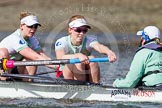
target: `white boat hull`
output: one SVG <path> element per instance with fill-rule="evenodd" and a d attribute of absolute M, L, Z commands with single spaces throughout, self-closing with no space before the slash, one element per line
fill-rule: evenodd
<path fill-rule="evenodd" d="M 65 99 L 72 99 L 87 100 L 92 101 L 90 100 L 97 101 L 113 101 L 132 102 L 153 102 L 162 103 L 162 91 L 158 90 L 148 90 L 128 89 L 120 89 L 114 88 L 104 87 L 97 85 L 70 85 L 64 84 L 36 83 L 22 82 L 18 82 L 0 81 L 0 98 L 21 98 L 19 99 L 26 98 L 46 98 Z"/>

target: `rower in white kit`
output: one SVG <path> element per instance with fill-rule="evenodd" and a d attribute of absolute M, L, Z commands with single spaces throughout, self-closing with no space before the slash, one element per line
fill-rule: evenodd
<path fill-rule="evenodd" d="M 0 59 L 5 58 L 19 61 L 23 60 L 25 61 L 32 60 L 50 60 L 50 56 L 49 58 L 43 51 L 36 36 L 34 36 L 37 30 L 41 25 L 38 20 L 37 16 L 26 11 L 20 13 L 20 27 L 13 33 L 3 39 L 0 43 Z M 19 67 L 15 67 L 15 68 L 11 70 L 11 73 L 23 74 L 30 75 L 35 75 L 37 70 L 37 66 L 23 66 Z M 55 68 L 55 66 L 51 65 L 52 66 L 48 65 L 48 67 L 53 68 Z M 0 79 L 2 80 L 6 80 L 6 78 L 2 77 Z M 25 79 L 23 80 L 31 81 L 31 79 Z"/>

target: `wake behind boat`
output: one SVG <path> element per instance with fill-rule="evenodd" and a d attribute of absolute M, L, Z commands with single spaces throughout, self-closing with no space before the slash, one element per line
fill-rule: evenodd
<path fill-rule="evenodd" d="M 105 101 L 109 102 L 113 101 L 132 102 L 151 102 L 162 103 L 162 90 L 158 90 L 154 88 L 138 88 L 134 89 L 118 88 L 114 88 L 110 86 L 102 86 L 102 85 L 84 82 L 75 81 L 73 80 L 56 79 L 54 80 L 39 80 L 32 82 L 9 81 L 0 81 L 0 89 L 1 95 L 0 93 L 0 98 L 15 98 L 19 99 L 30 98 L 45 98 L 64 99 L 72 99 L 92 101 Z"/>

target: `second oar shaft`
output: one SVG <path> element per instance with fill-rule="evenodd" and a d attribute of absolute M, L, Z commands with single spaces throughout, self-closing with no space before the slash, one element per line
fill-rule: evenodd
<path fill-rule="evenodd" d="M 65 64 L 69 63 L 69 60 L 65 59 L 61 59 L 63 60 L 47 60 L 33 61 L 22 61 L 24 62 L 20 61 L 16 61 L 14 62 L 14 66 L 32 66 L 45 65 L 54 65 L 61 64 Z"/>
<path fill-rule="evenodd" d="M 69 63 L 69 59 L 57 59 L 55 60 L 45 60 L 31 61 L 19 61 L 7 60 L 6 64 L 5 64 L 7 68 L 12 68 L 16 66 L 36 66 L 40 65 L 38 66 L 45 65 L 51 65 L 64 64 L 68 64 Z"/>

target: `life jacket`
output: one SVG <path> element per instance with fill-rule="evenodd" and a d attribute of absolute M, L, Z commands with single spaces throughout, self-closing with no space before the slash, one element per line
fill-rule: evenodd
<path fill-rule="evenodd" d="M 150 43 L 145 45 L 144 45 L 138 49 L 137 49 L 136 53 L 144 48 L 145 48 L 157 51 L 162 51 L 162 46 L 155 43 Z M 139 81 L 137 86 L 135 87 L 144 86 L 145 86 L 144 82 L 141 80 L 145 77 L 148 76 L 148 75 L 161 73 L 161 71 L 157 70 L 153 70 L 155 71 L 150 71 L 143 75 Z"/>
<path fill-rule="evenodd" d="M 149 43 L 151 44 L 147 44 L 143 46 L 138 49 L 137 49 L 136 53 L 142 49 L 145 48 L 158 51 L 162 51 L 162 46 L 155 43 Z"/>

